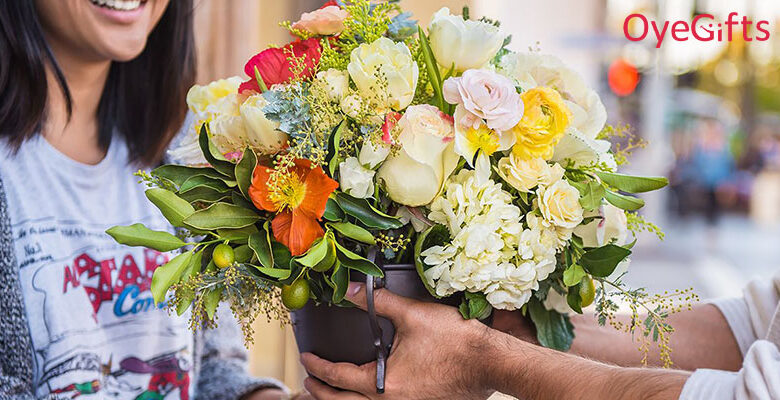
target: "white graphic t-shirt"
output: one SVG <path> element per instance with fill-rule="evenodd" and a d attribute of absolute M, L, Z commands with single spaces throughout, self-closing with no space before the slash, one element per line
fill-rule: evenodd
<path fill-rule="evenodd" d="M 12 155 L 4 142 L 0 142 L 0 176 L 3 180 L 9 205 L 12 232 L 34 352 L 34 384 L 37 398 L 56 393 L 64 397 L 83 399 L 188 399 L 191 393 L 189 372 L 192 365 L 192 335 L 187 326 L 188 315 L 177 317 L 154 305 L 150 290 L 152 274 L 157 267 L 167 261 L 170 255 L 147 249 L 119 245 L 104 231 L 110 227 L 140 222 L 154 230 L 170 230 L 169 225 L 156 208 L 145 198 L 144 187 L 132 173 L 138 168 L 127 164 L 128 154 L 123 140 L 115 138 L 105 159 L 96 165 L 80 164 L 61 153 L 39 136 L 24 143 L 17 155 Z"/>

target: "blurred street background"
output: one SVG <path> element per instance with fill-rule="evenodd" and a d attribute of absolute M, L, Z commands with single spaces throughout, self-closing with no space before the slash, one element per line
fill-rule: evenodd
<path fill-rule="evenodd" d="M 513 35 L 512 48 L 516 50 L 537 49 L 557 56 L 580 73 L 600 93 L 613 125 L 629 124 L 636 135 L 650 145 L 635 152 L 625 170 L 636 174 L 669 176 L 671 186 L 646 198 L 648 205 L 642 213 L 666 232 L 663 242 L 649 234 L 641 237 L 632 257 L 632 265 L 626 281 L 635 286 L 646 286 L 651 292 L 691 287 L 704 299 L 739 295 L 742 286 L 751 279 L 768 277 L 780 270 L 780 143 L 780 0 L 550 0 L 535 2 L 520 0 L 402 0 L 400 4 L 426 27 L 432 14 L 444 5 L 458 14 L 464 5 L 470 6 L 472 18 L 484 16 L 501 20 L 503 30 Z M 301 13 L 320 7 L 322 0 L 195 0 L 201 84 L 220 77 L 241 74 L 245 60 L 271 44 L 283 44 L 292 39 L 277 22 L 298 19 Z M 714 14 L 716 21 L 724 21 L 731 11 L 755 21 L 768 20 L 770 40 L 744 42 L 739 25 L 731 41 L 677 42 L 667 37 L 658 50 L 651 26 L 646 41 L 631 42 L 622 34 L 625 17 L 640 12 L 652 21 L 690 21 L 700 13 Z M 302 376 L 296 348 L 289 327 L 281 329 L 274 323 L 259 323 L 251 362 L 255 373 L 278 377 L 294 388 L 299 388 Z"/>

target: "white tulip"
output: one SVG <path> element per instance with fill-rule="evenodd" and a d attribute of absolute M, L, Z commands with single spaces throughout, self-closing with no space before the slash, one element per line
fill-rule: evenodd
<path fill-rule="evenodd" d="M 245 146 L 250 146 L 262 154 L 274 154 L 281 150 L 286 144 L 287 135 L 278 129 L 280 123 L 268 120 L 262 110 L 269 102 L 260 94 L 249 96 L 240 107 L 240 113 L 246 128 L 246 141 Z"/>
<path fill-rule="evenodd" d="M 419 69 L 407 46 L 401 42 L 397 43 L 387 37 L 381 37 L 371 43 L 363 43 L 352 51 L 347 69 L 351 78 L 355 84 L 362 97 L 368 99 L 376 99 L 384 105 L 397 111 L 406 108 L 411 102 L 415 93 L 419 73 Z"/>
<path fill-rule="evenodd" d="M 431 49 L 437 61 L 444 69 L 449 70 L 453 64 L 456 71 L 461 72 L 470 69 L 478 69 L 488 64 L 501 48 L 506 35 L 500 32 L 499 28 L 492 24 L 473 20 L 465 20 L 460 16 L 450 14 L 448 7 L 444 7 L 435 13 L 428 27 L 428 33 Z"/>

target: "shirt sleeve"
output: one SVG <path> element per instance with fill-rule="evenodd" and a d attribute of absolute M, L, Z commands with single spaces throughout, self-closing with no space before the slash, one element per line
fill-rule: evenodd
<path fill-rule="evenodd" d="M 745 357 L 742 368 L 737 372 L 732 372 L 704 369 L 700 369 L 694 372 L 686 383 L 680 396 L 680 400 L 765 400 L 780 399 L 780 352 L 774 344 L 765 340 L 757 340 L 749 349 Z"/>
<path fill-rule="evenodd" d="M 248 394 L 263 388 L 278 388 L 286 392 L 289 390 L 279 381 L 271 378 L 261 378 L 252 376 L 247 373 L 248 353 L 244 343 L 244 339 L 237 322 L 227 307 L 219 306 L 217 313 L 218 326 L 213 329 L 206 329 L 203 333 L 203 350 L 200 373 L 197 382 L 196 399 L 213 400 L 238 400 Z"/>

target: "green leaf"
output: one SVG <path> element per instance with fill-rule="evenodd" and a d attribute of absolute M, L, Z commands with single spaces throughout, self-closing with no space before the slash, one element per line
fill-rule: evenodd
<path fill-rule="evenodd" d="M 214 320 L 214 315 L 219 305 L 222 293 L 224 289 L 223 287 L 216 287 L 204 295 L 204 307 L 207 314 L 209 320 Z"/>
<path fill-rule="evenodd" d="M 309 268 L 313 268 L 319 264 L 329 256 L 332 247 L 331 238 L 328 234 L 319 239 L 302 255 L 295 258 L 295 261 L 300 264 Z M 331 263 L 328 268 L 333 264 Z M 333 257 L 332 253 L 330 257 Z"/>
<path fill-rule="evenodd" d="M 255 207 L 253 203 L 242 196 L 239 192 L 233 191 L 231 194 L 231 200 L 233 204 L 247 209 L 253 211 L 257 211 L 257 207 Z"/>
<path fill-rule="evenodd" d="M 161 212 L 166 219 L 175 227 L 183 227 L 183 220 L 195 211 L 191 204 L 174 193 L 168 190 L 159 188 L 152 188 L 145 191 L 146 196 Z"/>
<path fill-rule="evenodd" d="M 378 277 L 383 277 L 384 273 L 377 265 L 363 257 L 358 255 L 343 247 L 338 242 L 334 242 L 336 246 L 338 260 L 342 266 L 359 271 L 367 275 L 370 275 Z"/>
<path fill-rule="evenodd" d="M 185 193 L 180 193 L 179 196 L 185 200 L 191 203 L 198 202 L 210 203 L 214 203 L 230 197 L 230 194 L 224 192 L 220 192 L 207 187 L 197 187 L 190 190 Z"/>
<path fill-rule="evenodd" d="M 441 111 L 444 110 L 445 106 L 442 90 L 442 82 L 438 64 L 432 51 L 427 37 L 422 28 L 418 24 L 418 30 L 420 49 L 423 55 L 429 80 L 434 92 L 434 96 Z"/>
<path fill-rule="evenodd" d="M 566 298 L 567 304 L 571 307 L 573 311 L 577 312 L 578 314 L 582 314 L 582 300 L 580 294 L 580 287 L 581 283 L 577 283 L 577 284 L 569 288 Z"/>
<path fill-rule="evenodd" d="M 213 143 L 208 136 L 206 124 L 204 123 L 201 127 L 199 138 L 200 147 L 206 161 L 218 172 L 232 179 L 234 178 L 234 164 L 226 160 Z"/>
<path fill-rule="evenodd" d="M 190 167 L 171 164 L 167 164 L 159 167 L 151 171 L 151 175 L 167 180 L 179 187 L 188 179 L 195 176 L 204 176 L 219 179 L 224 179 L 225 177 L 213 168 L 207 167 Z"/>
<path fill-rule="evenodd" d="M 261 93 L 268 91 L 268 88 L 262 77 L 259 70 L 257 66 L 254 67 L 255 78 L 259 87 L 261 91 Z"/>
<path fill-rule="evenodd" d="M 332 197 L 327 200 L 325 211 L 323 217 L 323 218 L 329 221 L 342 221 L 344 217 L 344 213 L 338 204 Z"/>
<path fill-rule="evenodd" d="M 332 302 L 335 304 L 339 303 L 343 300 L 347 290 L 349 283 L 350 276 L 348 268 L 342 268 L 338 263 L 334 267 L 334 271 L 331 277 L 332 282 L 335 286 L 334 291 L 332 298 Z"/>
<path fill-rule="evenodd" d="M 193 255 L 192 251 L 188 251 L 177 256 L 167 263 L 157 268 L 153 274 L 150 290 L 156 305 L 164 300 L 167 292 L 171 285 L 179 281 L 183 273 L 190 264 Z"/>
<path fill-rule="evenodd" d="M 660 189 L 668 185 L 668 179 L 664 177 L 646 177 L 634 176 L 622 174 L 606 172 L 596 172 L 596 175 L 605 183 L 621 191 L 632 193 L 638 193 L 651 191 Z"/>
<path fill-rule="evenodd" d="M 591 180 L 587 182 L 570 182 L 577 188 L 580 193 L 580 203 L 585 210 L 593 210 L 599 208 L 601 205 L 602 200 L 605 194 L 605 189 L 602 184 L 594 180 Z"/>
<path fill-rule="evenodd" d="M 529 314 L 537 330 L 537 338 L 540 344 L 546 347 L 562 351 L 568 351 L 574 338 L 574 328 L 567 316 L 552 310 L 546 310 L 542 304 L 536 298 L 532 297 L 528 304 L 528 308 Z"/>
<path fill-rule="evenodd" d="M 607 277 L 614 271 L 618 264 L 631 254 L 631 250 L 612 244 L 609 244 L 601 247 L 588 249 L 582 256 L 579 261 L 582 266 L 587 272 L 596 277 Z"/>
<path fill-rule="evenodd" d="M 358 199 L 342 192 L 338 192 L 334 195 L 339 206 L 345 213 L 354 217 L 365 226 L 371 229 L 378 229 L 383 230 L 396 229 L 402 227 L 403 225 L 399 218 L 388 215 L 376 209 L 365 199 Z"/>
<path fill-rule="evenodd" d="M 187 282 L 192 277 L 200 273 L 202 262 L 203 251 L 199 251 L 192 256 L 189 264 L 183 273 L 180 282 Z M 182 316 L 190 306 L 195 296 L 194 290 L 187 290 L 183 292 L 176 305 L 177 315 Z"/>
<path fill-rule="evenodd" d="M 563 278 L 564 284 L 568 287 L 574 286 L 580 283 L 580 282 L 587 274 L 583 268 L 583 267 L 578 264 L 573 264 L 566 269 L 563 274 Z"/>
<path fill-rule="evenodd" d="M 282 280 L 286 279 L 290 277 L 292 271 L 289 269 L 274 268 L 270 268 L 262 266 L 254 265 L 250 265 L 254 268 L 263 274 L 276 279 Z"/>
<path fill-rule="evenodd" d="M 449 240 L 449 231 L 445 226 L 437 224 L 437 225 L 432 226 L 419 234 L 415 243 L 414 252 L 414 256 L 415 266 L 419 277 L 430 294 L 436 298 L 441 298 L 431 286 L 424 274 L 425 269 L 425 265 L 420 255 L 422 251 L 423 251 L 437 243 Z"/>
<path fill-rule="evenodd" d="M 225 203 L 216 203 L 205 209 L 197 211 L 188 217 L 183 221 L 185 225 L 196 229 L 209 230 L 224 228 L 242 228 L 253 224 L 261 218 L 254 212 L 242 207 Z"/>
<path fill-rule="evenodd" d="M 459 307 L 459 310 L 464 319 L 473 319 L 482 320 L 489 317 L 492 312 L 492 307 L 483 293 L 477 293 L 465 292 L 461 303 Z"/>
<path fill-rule="evenodd" d="M 129 226 L 116 226 L 109 228 L 106 232 L 119 243 L 128 246 L 138 246 L 145 247 L 159 251 L 166 252 L 178 249 L 188 244 L 177 237 L 168 232 L 158 231 L 151 230 L 141 223 L 137 223 Z"/>
<path fill-rule="evenodd" d="M 257 233 L 258 231 L 257 227 L 253 225 L 250 225 L 245 227 L 236 229 L 217 229 L 217 235 L 221 238 L 235 243 L 240 242 L 246 243 L 250 236 L 251 235 Z"/>
<path fill-rule="evenodd" d="M 266 222 L 264 226 L 257 233 L 253 234 L 249 237 L 249 246 L 255 253 L 260 263 L 263 267 L 270 268 L 274 268 L 274 256 L 271 247 L 270 235 L 268 231 L 268 222 Z"/>
<path fill-rule="evenodd" d="M 645 203 L 643 199 L 638 198 L 616 193 L 610 190 L 606 190 L 605 197 L 608 202 L 615 206 L 624 210 L 630 211 L 634 211 L 639 209 L 643 207 Z"/>
<path fill-rule="evenodd" d="M 199 187 L 206 187 L 219 192 L 225 192 L 229 190 L 229 187 L 221 180 L 199 175 L 188 178 L 179 189 L 179 193 L 184 193 Z"/>
<path fill-rule="evenodd" d="M 242 245 L 234 248 L 235 259 L 237 263 L 246 263 L 250 262 L 255 254 L 253 250 L 247 245 Z"/>
<path fill-rule="evenodd" d="M 347 121 L 345 118 L 332 132 L 328 140 L 328 148 L 325 161 L 328 166 L 329 175 L 333 177 L 336 169 L 340 161 L 339 153 L 341 138 L 345 129 L 346 129 Z"/>
<path fill-rule="evenodd" d="M 344 236 L 357 241 L 371 245 L 377 244 L 373 235 L 367 230 L 361 227 L 348 222 L 336 222 L 326 224 Z"/>
<path fill-rule="evenodd" d="M 247 147 L 244 151 L 241 160 L 236 164 L 234 172 L 239 189 L 244 196 L 248 199 L 250 198 L 249 193 L 249 189 L 252 183 L 253 174 L 257 163 L 257 158 L 253 150 Z"/>

